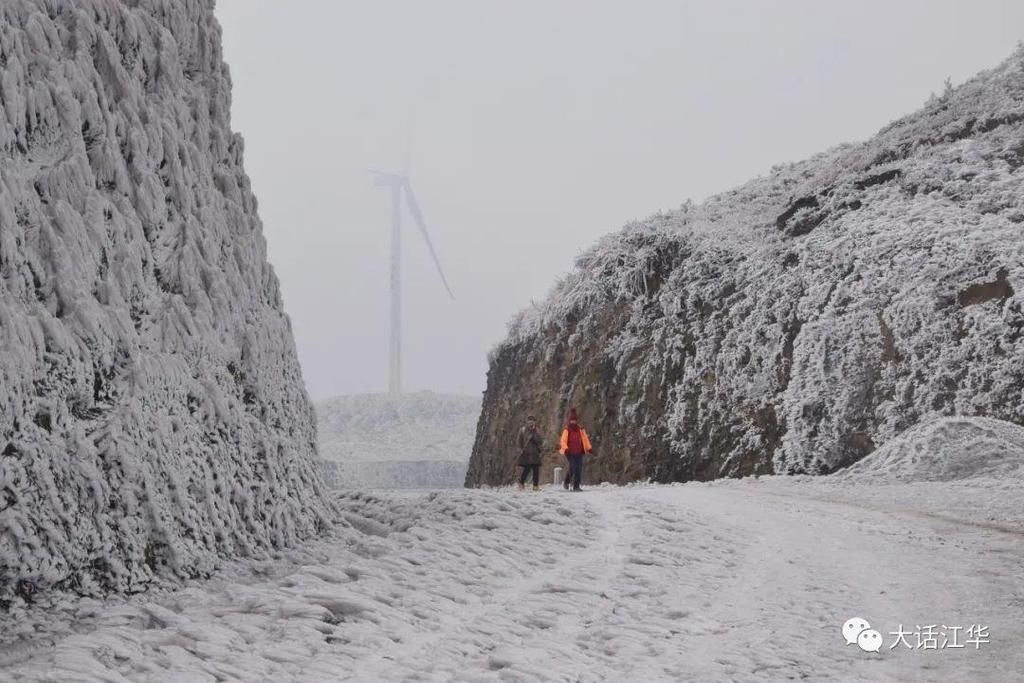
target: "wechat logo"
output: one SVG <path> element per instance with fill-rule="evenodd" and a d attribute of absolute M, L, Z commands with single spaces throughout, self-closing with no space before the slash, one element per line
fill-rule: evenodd
<path fill-rule="evenodd" d="M 871 628 L 867 620 L 857 617 L 846 620 L 842 627 L 842 633 L 845 639 L 847 645 L 857 644 L 864 652 L 879 652 L 883 642 L 882 636 L 880 632 Z"/>

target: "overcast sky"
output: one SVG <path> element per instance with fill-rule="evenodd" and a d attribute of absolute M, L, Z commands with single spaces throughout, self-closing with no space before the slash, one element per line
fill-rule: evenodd
<path fill-rule="evenodd" d="M 245 164 L 258 199 L 271 261 L 281 282 L 308 388 L 314 399 L 387 389 L 387 364 L 390 197 L 363 169 L 367 167 L 401 168 L 408 131 L 412 130 L 412 180 L 456 300 L 450 301 L 409 218 L 404 237 L 405 388 L 475 394 L 485 388 L 486 352 L 504 337 L 506 321 L 533 299 L 540 300 L 586 246 L 629 221 L 728 189 L 784 161 L 795 161 L 842 142 L 864 140 L 891 120 L 919 108 L 948 76 L 955 84 L 1005 59 L 1024 36 L 1024 3 L 1019 0 L 848 0 L 606 2 L 590 0 L 452 1 L 216 0 L 233 82 L 232 125 L 246 140 Z"/>

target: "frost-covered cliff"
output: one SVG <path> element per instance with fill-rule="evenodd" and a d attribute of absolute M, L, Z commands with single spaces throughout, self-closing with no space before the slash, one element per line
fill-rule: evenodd
<path fill-rule="evenodd" d="M 511 325 L 508 338 L 494 351 L 467 484 L 500 483 L 514 455 L 506 445 L 527 412 L 536 412 L 552 438 L 569 405 L 577 405 L 599 453 L 588 472 L 595 479 L 690 480 L 759 473 L 827 473 L 852 463 L 925 418 L 952 415 L 987 416 L 1024 424 L 1024 321 L 1019 293 L 1024 271 L 1024 49 L 1003 64 L 932 101 L 920 111 L 890 125 L 866 143 L 842 146 L 803 162 L 782 167 L 735 190 L 626 227 L 586 253 L 545 304 L 523 312 Z"/>
<path fill-rule="evenodd" d="M 312 534 L 328 518 L 320 475 L 314 464 L 315 426 L 274 273 L 267 262 L 256 204 L 242 165 L 242 140 L 229 129 L 230 83 L 211 0 L 157 0 L 111 1 L 11 0 L 0 5 L 0 477 L 0 604 L 43 588 L 136 590 L 158 572 L 190 576 L 206 573 L 220 554 L 251 554 Z"/>

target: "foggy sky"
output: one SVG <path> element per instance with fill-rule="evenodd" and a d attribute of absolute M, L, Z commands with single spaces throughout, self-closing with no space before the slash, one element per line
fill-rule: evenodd
<path fill-rule="evenodd" d="M 840 143 L 865 139 L 891 120 L 918 109 L 948 76 L 956 84 L 1006 58 L 1024 35 L 1024 4 L 1018 0 L 800 1 L 613 2 L 532 0 L 511 2 L 450 1 L 216 0 L 233 87 L 232 127 L 246 138 L 245 164 L 259 202 L 271 262 L 279 275 L 308 389 L 314 398 L 387 389 L 387 362 L 390 196 L 363 170 L 366 166 L 400 169 L 410 129 L 412 181 L 457 300 L 450 301 L 408 216 L 404 238 L 405 389 L 475 394 L 484 389 L 487 351 L 504 337 L 506 321 L 533 299 L 541 300 L 587 246 L 628 221 L 729 189 L 782 163 L 801 159 Z"/>

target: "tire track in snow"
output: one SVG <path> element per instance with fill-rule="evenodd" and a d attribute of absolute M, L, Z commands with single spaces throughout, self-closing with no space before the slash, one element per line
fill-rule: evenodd
<path fill-rule="evenodd" d="M 623 514 L 621 501 L 616 499 L 614 503 L 603 508 L 592 505 L 587 506 L 589 512 L 593 515 L 600 530 L 595 542 L 572 568 L 573 579 L 578 585 L 573 590 L 583 596 L 591 596 L 595 599 L 577 614 L 566 612 L 560 615 L 559 624 L 564 626 L 564 639 L 579 642 L 598 617 L 614 608 L 614 580 L 621 571 L 624 562 L 623 558 L 622 545 L 630 539 L 623 532 Z M 541 589 L 542 593 L 554 593 L 562 590 L 562 583 L 548 584 Z"/>
<path fill-rule="evenodd" d="M 955 526 L 968 527 L 1010 535 L 1019 539 L 1024 539 L 1024 530 L 1018 527 L 990 522 L 984 522 L 954 517 L 950 515 L 900 506 L 875 505 L 836 497 L 829 498 L 810 495 L 797 495 L 775 491 L 763 491 L 767 495 L 792 500 L 811 500 L 839 506 L 845 506 L 863 511 L 881 513 L 890 515 L 895 514 L 927 521 L 933 521 L 944 522 Z"/>
<path fill-rule="evenodd" d="M 810 497 L 775 495 L 759 487 L 693 485 L 652 491 L 649 496 L 710 515 L 721 536 L 755 531 L 752 544 L 744 549 L 734 576 L 706 596 L 707 619 L 721 626 L 687 643 L 695 676 L 708 680 L 723 676 L 738 681 L 802 677 L 817 680 L 857 677 L 870 680 L 934 680 L 936 666 L 941 665 L 944 679 L 989 680 L 1007 652 L 958 657 L 961 652 L 943 653 L 949 659 L 940 663 L 917 651 L 889 650 L 891 630 L 898 626 L 941 622 L 964 625 L 986 620 L 1005 634 L 1024 635 L 1014 617 L 993 596 L 1023 596 L 1013 577 L 1021 575 L 1018 540 L 1004 535 L 977 534 L 977 525 L 962 525 L 959 537 L 949 537 L 947 520 L 930 520 L 930 525 L 907 525 L 908 517 L 893 519 L 891 512 Z M 866 617 L 883 635 L 885 646 L 880 654 L 865 654 L 855 646 L 844 646 L 838 627 L 851 616 Z M 993 571 L 992 561 L 1005 564 L 1005 572 Z M 1018 549 L 1006 559 L 1011 546 Z"/>
<path fill-rule="evenodd" d="M 73 605 L 59 613 L 28 615 L 39 642 L 57 637 L 53 652 L 30 651 L 4 672 L 30 680 L 52 680 L 58 671 L 67 680 L 190 680 L 649 681 L 688 680 L 773 681 L 794 678 L 818 680 L 1018 680 L 1024 661 L 1019 611 L 1024 602 L 1023 547 L 1015 536 L 932 520 L 908 526 L 907 518 L 808 497 L 767 495 L 785 489 L 780 481 L 659 487 L 598 487 L 581 496 L 550 492 L 539 495 L 502 491 L 366 496 L 346 502 L 362 531 L 347 530 L 272 560 L 242 561 L 215 580 L 193 583 L 163 595 L 152 593 L 135 600 Z M 880 630 L 949 618 L 954 623 L 985 622 L 992 626 L 993 646 L 977 652 L 923 654 L 907 651 L 869 655 L 843 643 L 838 627 L 850 616 L 863 616 Z M 808 484 L 807 492 L 818 496 L 833 489 Z M 61 614 L 74 620 L 58 625 Z"/>

